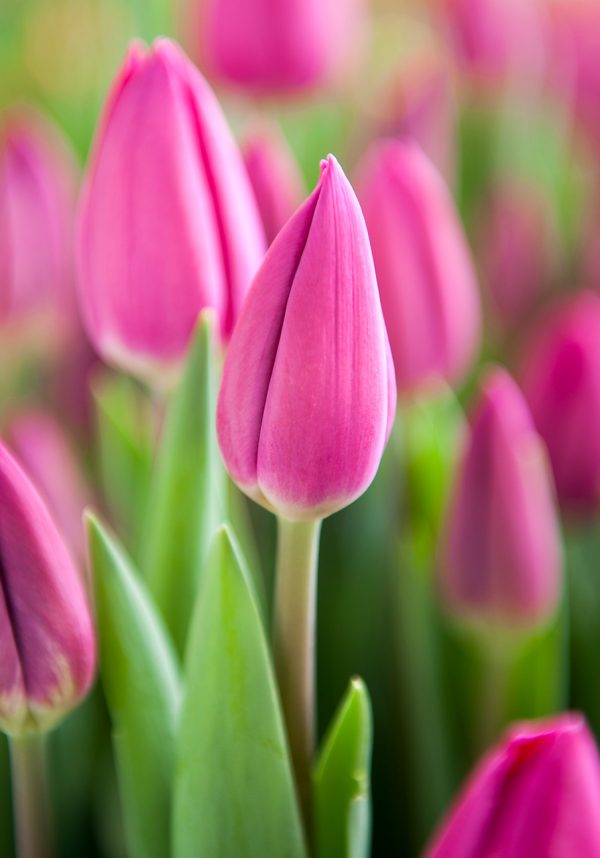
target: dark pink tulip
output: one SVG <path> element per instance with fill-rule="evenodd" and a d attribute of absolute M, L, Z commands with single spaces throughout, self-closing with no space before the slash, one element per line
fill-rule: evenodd
<path fill-rule="evenodd" d="M 60 425 L 48 412 L 30 410 L 18 413 L 10 419 L 8 434 L 11 448 L 42 496 L 73 556 L 83 569 L 85 560 L 85 542 L 82 518 L 84 509 L 92 499 L 69 441 Z"/>
<path fill-rule="evenodd" d="M 547 445 L 560 501 L 567 511 L 581 514 L 597 512 L 600 500 L 600 298 L 592 292 L 585 291 L 558 307 L 540 322 L 537 330 L 532 333 L 522 368 L 523 385 L 537 428 Z"/>
<path fill-rule="evenodd" d="M 442 379 L 453 381 L 460 379 L 469 367 L 478 349 L 480 337 L 480 307 L 475 273 L 464 233 L 449 193 L 440 175 L 415 143 L 386 140 L 372 145 L 359 167 L 358 192 L 364 212 L 373 251 L 382 304 L 393 355 L 398 389 L 403 392 L 410 392 Z"/>
<path fill-rule="evenodd" d="M 596 746 L 583 718 L 575 714 L 565 714 L 546 721 L 519 724 L 510 728 L 502 741 L 483 757 L 425 854 L 425 858 L 552 858 L 598 858 L 600 854 L 600 762 Z"/>
<path fill-rule="evenodd" d="M 395 412 L 395 383 L 365 223 L 354 193 L 333 155 L 322 164 L 321 178 L 316 188 L 275 239 L 253 283 L 226 358 L 218 405 L 217 428 L 222 455 L 232 477 L 250 497 L 290 519 L 321 518 L 350 503 L 366 489 L 376 473 Z"/>
<path fill-rule="evenodd" d="M 230 336 L 246 292 L 264 252 L 264 240 L 256 206 L 240 154 L 214 95 L 199 73 L 174 43 L 159 39 L 146 54 L 139 43 L 133 44 L 110 95 L 93 152 L 81 212 L 79 239 L 80 299 L 87 330 L 94 345 L 105 359 L 154 382 L 173 375 L 184 353 L 199 312 L 208 305 L 217 311 L 224 337 Z"/>
<path fill-rule="evenodd" d="M 524 398 L 516 384 L 503 369 L 493 369 L 482 384 L 481 397 L 473 416 L 449 505 L 440 560 L 439 585 L 441 599 L 447 611 L 458 619 L 512 627 L 531 627 L 549 618 L 557 606 L 561 584 L 561 555 L 559 526 L 551 478 L 542 442 L 536 432 Z"/>
<path fill-rule="evenodd" d="M 23 109 L 7 114 L 0 122 L 0 322 L 20 322 L 40 314 L 51 314 L 55 320 L 71 322 L 75 306 L 71 264 L 74 191 L 74 167 L 65 143 L 47 120 L 30 110 Z"/>
<path fill-rule="evenodd" d="M 261 216 L 267 240 L 269 245 L 300 204 L 304 196 L 303 182 L 298 165 L 293 154 L 281 132 L 275 127 L 265 127 L 248 136 L 242 148 L 244 160 Z"/>
<path fill-rule="evenodd" d="M 0 727 L 10 734 L 49 729 L 87 693 L 93 680 L 96 654 L 94 629 L 81 578 L 43 501 L 24 472 L 4 446 L 0 442 L 0 654 Z"/>
<path fill-rule="evenodd" d="M 190 26 L 198 33 L 202 63 L 210 73 L 221 80 L 247 90 L 262 93 L 280 93 L 299 91 L 329 82 L 353 54 L 363 17 L 361 13 L 365 0 L 237 0 L 188 0 L 192 22 Z"/>

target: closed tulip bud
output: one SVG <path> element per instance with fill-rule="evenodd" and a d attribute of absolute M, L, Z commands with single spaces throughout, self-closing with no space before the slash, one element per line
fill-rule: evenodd
<path fill-rule="evenodd" d="M 510 728 L 501 742 L 483 757 L 425 854 L 426 858 L 483 858 L 489 856 L 520 858 L 525 856 L 551 856 L 558 858 L 575 856 L 600 857 L 600 761 L 594 740 L 582 717 L 575 714 L 565 714 L 546 721 L 519 724 Z"/>
<path fill-rule="evenodd" d="M 275 128 L 266 128 L 255 132 L 246 139 L 243 148 L 243 157 L 261 216 L 267 240 L 269 245 L 300 204 L 304 196 L 303 189 L 303 181 L 295 158 L 282 134 Z"/>
<path fill-rule="evenodd" d="M 557 308 L 541 321 L 537 330 L 532 333 L 522 365 L 523 386 L 538 430 L 547 446 L 560 501 L 564 508 L 571 513 L 583 515 L 597 513 L 600 499 L 600 297 L 587 291 Z"/>
<path fill-rule="evenodd" d="M 217 411 L 218 438 L 225 463 L 234 480 L 250 497 L 291 520 L 322 518 L 350 503 L 366 489 L 376 473 L 395 411 L 395 383 L 366 228 L 355 194 L 333 155 L 322 164 L 321 178 L 316 188 L 274 240 L 253 283 L 226 358 Z"/>
<path fill-rule="evenodd" d="M 561 584 L 561 556 L 559 528 L 552 483 L 543 445 L 536 431 L 525 400 L 516 384 L 504 370 L 496 369 L 489 373 L 482 387 L 481 398 L 474 413 L 449 505 L 440 560 L 439 583 L 441 599 L 448 613 L 457 619 L 500 628 L 532 628 L 550 618 L 557 607 Z"/>
<path fill-rule="evenodd" d="M 137 42 L 131 48 L 108 101 L 92 155 L 82 204 L 79 235 L 80 300 L 89 336 L 99 353 L 108 361 L 156 384 L 169 381 L 176 374 L 200 311 L 207 305 L 216 309 L 224 338 L 230 335 L 247 290 L 264 251 L 263 234 L 252 192 L 240 155 L 216 99 L 204 80 L 174 43 L 159 39 L 146 55 Z"/>
<path fill-rule="evenodd" d="M 191 21 L 190 28 L 197 32 L 202 63 L 212 75 L 229 84 L 258 93 L 282 93 L 300 91 L 329 82 L 339 74 L 346 62 L 355 53 L 357 40 L 361 29 L 363 0 L 287 0 L 275 3 L 270 0 L 188 0 Z"/>
<path fill-rule="evenodd" d="M 44 503 L 28 478 L 4 445 L 0 444 L 0 653 L 0 728 L 12 735 L 46 730 L 55 725 L 89 690 L 95 671 L 95 639 L 91 616 L 80 576 Z"/>
<path fill-rule="evenodd" d="M 480 308 L 475 274 L 465 236 L 447 188 L 437 171 L 415 143 L 387 140 L 372 145 L 358 171 L 358 191 L 370 236 L 383 310 L 390 339 L 399 392 L 413 392 L 441 379 L 455 381 L 461 378 L 472 362 L 480 341 Z"/>

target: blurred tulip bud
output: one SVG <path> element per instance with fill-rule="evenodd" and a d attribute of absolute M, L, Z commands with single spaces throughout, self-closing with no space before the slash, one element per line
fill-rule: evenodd
<path fill-rule="evenodd" d="M 449 505 L 440 560 L 439 586 L 442 601 L 449 614 L 460 620 L 502 628 L 531 628 L 550 618 L 557 607 L 561 585 L 561 555 L 559 526 L 550 474 L 543 445 L 536 432 L 525 401 L 517 385 L 503 369 L 490 371 L 482 387 L 481 398 L 475 411 Z"/>
<path fill-rule="evenodd" d="M 600 855 L 600 762 L 594 740 L 582 717 L 575 714 L 565 714 L 546 721 L 517 724 L 509 729 L 501 742 L 482 758 L 426 853 L 424 858 L 482 858 L 487 855 L 505 858 L 522 858 L 526 856 L 553 856 L 563 858 Z"/>
<path fill-rule="evenodd" d="M 539 82 L 544 71 L 546 48 L 546 24 L 539 0 L 437 0 L 441 15 L 442 25 L 446 30 L 460 67 L 476 82 L 485 84 L 511 81 L 521 85 Z"/>
<path fill-rule="evenodd" d="M 74 166 L 66 144 L 47 120 L 30 110 L 19 110 L 7 114 L 0 122 L 0 324 L 26 322 L 35 316 L 50 316 L 53 324 L 52 337 L 57 338 L 56 322 L 70 324 L 75 316 L 75 305 L 71 264 L 75 181 Z"/>
<path fill-rule="evenodd" d="M 277 236 L 256 276 L 226 357 L 217 413 L 218 438 L 225 463 L 234 480 L 250 497 L 289 519 L 314 519 L 324 517 L 354 501 L 369 485 L 378 467 L 395 413 L 395 383 L 368 237 L 362 213 L 350 184 L 332 155 L 323 163 L 319 185 Z"/>
<path fill-rule="evenodd" d="M 600 505 L 600 297 L 586 290 L 556 309 L 542 320 L 530 337 L 522 368 L 523 386 L 538 430 L 547 446 L 560 501 L 566 511 L 576 514 L 594 514 Z"/>
<path fill-rule="evenodd" d="M 358 190 L 370 236 L 384 314 L 392 348 L 398 389 L 403 392 L 412 392 L 442 379 L 456 381 L 467 371 L 475 355 L 480 341 L 480 309 L 475 273 L 464 233 L 449 193 L 437 171 L 415 143 L 386 140 L 372 145 L 359 168 Z"/>
<path fill-rule="evenodd" d="M 541 293 L 550 286 L 556 269 L 558 236 L 550 217 L 548 201 L 534 188 L 514 182 L 497 183 L 493 188 L 482 216 L 479 240 L 482 284 L 486 291 L 494 315 L 502 325 L 509 326 L 520 321 L 527 312 L 531 310 Z"/>
<path fill-rule="evenodd" d="M 171 382 L 183 356 L 199 312 L 208 305 L 216 309 L 225 338 L 230 335 L 247 290 L 264 252 L 264 240 L 257 209 L 242 160 L 216 99 L 204 80 L 174 43 L 159 39 L 145 56 L 141 45 L 134 42 L 110 95 L 93 152 L 81 212 L 79 237 L 80 301 L 89 336 L 100 354 L 108 361 L 156 384 Z"/>
<path fill-rule="evenodd" d="M 267 240 L 269 245 L 300 204 L 304 196 L 303 182 L 298 165 L 291 150 L 281 132 L 275 127 L 269 127 L 255 132 L 246 138 L 243 148 L 243 157 L 261 216 Z"/>
<path fill-rule="evenodd" d="M 72 554 L 83 570 L 86 557 L 84 531 L 82 524 L 83 511 L 90 502 L 90 493 L 85 484 L 82 473 L 69 442 L 60 425 L 50 414 L 34 410 L 21 412 L 9 420 L 8 438 L 11 449 L 41 494 Z"/>
<path fill-rule="evenodd" d="M 199 51 L 203 66 L 218 79 L 243 89 L 266 94 L 293 92 L 328 83 L 340 74 L 356 53 L 362 29 L 364 0 L 287 0 L 275 3 L 270 0 L 189 0 L 191 28 L 198 35 Z"/>
<path fill-rule="evenodd" d="M 55 725 L 88 692 L 94 676 L 96 651 L 93 625 L 82 582 L 65 545 L 39 494 L 5 446 L 0 443 L 0 653 L 0 728 L 12 735 L 46 730 Z"/>

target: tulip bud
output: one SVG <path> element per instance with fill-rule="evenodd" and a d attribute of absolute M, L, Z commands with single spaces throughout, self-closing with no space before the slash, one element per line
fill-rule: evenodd
<path fill-rule="evenodd" d="M 483 858 L 487 856 L 518 858 L 525 856 L 553 856 L 563 858 L 600 855 L 600 762 L 593 738 L 583 718 L 575 714 L 564 714 L 546 721 L 517 724 L 509 729 L 501 742 L 484 756 L 473 772 L 456 803 L 425 853 L 426 858 Z"/>
<path fill-rule="evenodd" d="M 168 380 L 176 373 L 200 311 L 208 305 L 217 311 L 224 337 L 230 336 L 243 300 L 264 249 L 262 230 L 252 192 L 240 155 L 216 99 L 204 80 L 173 42 L 159 39 L 145 56 L 139 43 L 134 43 L 113 88 L 96 141 L 82 205 L 79 239 L 80 299 L 89 337 L 106 360 L 151 381 Z"/>
<path fill-rule="evenodd" d="M 12 735 L 47 730 L 58 722 L 87 692 L 92 682 L 95 668 L 95 639 L 92 621 L 81 579 L 58 531 L 37 491 L 4 445 L 0 444 L 0 650 L 0 728 Z"/>
<path fill-rule="evenodd" d="M 73 285 L 71 267 L 71 237 L 73 210 L 73 166 L 64 142 L 45 119 L 31 111 L 9 113 L 0 124 L 0 322 L 21 322 L 37 315 L 51 314 L 55 321 L 70 321 L 74 315 Z"/>
<path fill-rule="evenodd" d="M 358 190 L 370 236 L 383 310 L 390 339 L 399 391 L 410 392 L 441 379 L 456 381 L 465 373 L 475 355 L 480 340 L 480 311 L 476 280 L 466 239 L 448 191 L 437 171 L 417 146 L 409 142 L 387 140 L 372 145 L 359 168 Z"/>
<path fill-rule="evenodd" d="M 282 134 L 275 128 L 261 130 L 246 138 L 243 148 L 243 155 L 246 168 L 256 199 L 261 216 L 267 240 L 269 245 L 303 200 L 303 181 L 293 154 Z"/>
<path fill-rule="evenodd" d="M 42 496 L 73 556 L 83 568 L 85 560 L 85 540 L 82 519 L 83 512 L 91 499 L 73 450 L 59 423 L 46 413 L 34 410 L 15 414 L 10 421 L 8 434 L 10 447 Z"/>
<path fill-rule="evenodd" d="M 218 438 L 224 461 L 234 480 L 251 498 L 290 519 L 312 519 L 324 517 L 352 502 L 366 489 L 375 475 L 391 426 L 395 408 L 395 385 L 366 228 L 356 197 L 336 160 L 331 155 L 323 164 L 318 186 L 274 240 L 253 283 L 226 357 L 217 413 Z"/>
<path fill-rule="evenodd" d="M 542 320 L 537 330 L 532 333 L 522 368 L 523 385 L 537 429 L 547 445 L 560 501 L 564 508 L 572 513 L 591 514 L 598 510 L 600 497 L 600 297 L 586 290 Z"/>
<path fill-rule="evenodd" d="M 282 93 L 301 90 L 329 82 L 356 52 L 356 44 L 361 29 L 363 0 L 289 0 L 275 4 L 270 0 L 188 0 L 191 10 L 189 28 L 198 34 L 202 63 L 213 76 L 241 88 L 260 93 Z"/>
<path fill-rule="evenodd" d="M 459 619 L 507 628 L 530 628 L 548 619 L 556 609 L 560 593 L 561 559 L 559 526 L 551 479 L 542 442 L 536 432 L 525 401 L 516 384 L 503 369 L 495 369 L 485 378 L 480 400 L 473 416 L 462 460 L 458 469 L 448 511 L 440 561 L 439 583 L 442 600 L 448 612 Z"/>

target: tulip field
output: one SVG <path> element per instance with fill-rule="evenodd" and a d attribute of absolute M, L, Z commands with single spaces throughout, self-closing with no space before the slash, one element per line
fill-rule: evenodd
<path fill-rule="evenodd" d="M 0 0 L 0 858 L 600 858 L 600 0 Z"/>

